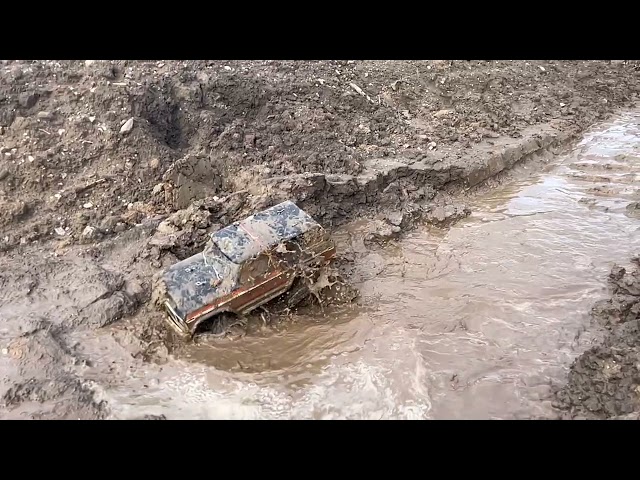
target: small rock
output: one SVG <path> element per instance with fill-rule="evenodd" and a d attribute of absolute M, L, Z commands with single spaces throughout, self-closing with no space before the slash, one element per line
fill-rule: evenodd
<path fill-rule="evenodd" d="M 133 118 L 128 119 L 122 126 L 120 130 L 121 135 L 122 134 L 128 134 L 133 128 L 134 119 Z"/>
<path fill-rule="evenodd" d="M 563 107 L 567 105 L 564 103 L 560 103 L 560 107 Z"/>
<path fill-rule="evenodd" d="M 4 135 L 5 131 L 5 130 L 4 126 L 0 126 L 0 135 Z"/>
<path fill-rule="evenodd" d="M 175 234 L 165 235 L 156 233 L 149 241 L 149 245 L 157 247 L 161 250 L 167 250 L 174 247 L 176 245 L 177 237 Z"/>
<path fill-rule="evenodd" d="M 540 66 L 539 65 L 539 69 L 543 72 L 547 71 L 546 70 L 544 67 Z"/>
<path fill-rule="evenodd" d="M 90 220 L 90 216 L 87 212 L 81 211 L 79 211 L 74 215 L 73 222 L 76 226 L 78 228 L 81 226 L 87 226 Z"/>
<path fill-rule="evenodd" d="M 14 80 L 18 80 L 22 78 L 23 76 L 23 71 L 20 67 L 16 66 L 15 67 L 11 69 L 11 75 L 13 79 Z"/>
<path fill-rule="evenodd" d="M 439 118 L 450 114 L 451 112 L 452 114 L 452 110 L 446 109 L 442 109 L 444 110 L 440 110 L 434 113 L 434 117 Z"/>
<path fill-rule="evenodd" d="M 120 221 L 120 217 L 116 216 L 106 216 L 102 221 L 100 225 L 100 229 L 104 231 L 109 231 L 114 230 L 116 226 Z"/>
<path fill-rule="evenodd" d="M 444 208 L 444 214 L 446 219 L 452 218 L 457 216 L 458 212 L 458 209 L 453 205 L 448 204 Z"/>
<path fill-rule="evenodd" d="M 36 159 L 33 156 L 29 155 L 28 157 L 28 161 L 31 162 L 32 162 Z"/>
<path fill-rule="evenodd" d="M 452 205 L 448 205 L 444 206 L 435 206 L 430 212 L 427 217 L 430 222 L 438 224 L 451 223 L 461 219 L 467 216 L 471 213 L 470 209 L 463 205 L 458 206 Z"/>
<path fill-rule="evenodd" d="M 394 238 L 396 238 L 401 231 L 401 228 L 397 226 L 385 224 L 384 222 L 380 222 L 376 225 L 371 225 L 374 227 L 374 231 L 366 234 L 364 240 L 365 244 L 374 243 L 384 243 Z"/>
<path fill-rule="evenodd" d="M 85 60 L 85 62 L 84 62 L 86 67 L 88 67 L 94 64 L 95 62 L 95 60 Z"/>
<path fill-rule="evenodd" d="M 2 350 L 2 354 L 4 355 L 8 355 L 8 350 L 7 348 L 3 348 Z"/>
<path fill-rule="evenodd" d="M 9 174 L 8 170 L 4 169 L 0 169 L 0 181 L 4 180 Z"/>
<path fill-rule="evenodd" d="M 447 218 L 444 207 L 438 206 L 433 210 L 432 214 L 435 219 L 439 222 L 443 222 Z"/>
<path fill-rule="evenodd" d="M 403 222 L 404 216 L 402 212 L 392 212 L 387 215 L 387 219 L 390 224 L 396 226 L 401 226 L 402 222 Z"/>
<path fill-rule="evenodd" d="M 140 419 L 143 420 L 167 420 L 167 417 L 163 414 L 156 415 L 154 414 L 146 414 Z"/>
<path fill-rule="evenodd" d="M 64 236 L 66 235 L 66 231 L 61 227 L 56 227 L 54 232 L 60 236 Z"/>
<path fill-rule="evenodd" d="M 632 202 L 626 206 L 626 215 L 633 218 L 640 218 L 640 202 Z"/>
<path fill-rule="evenodd" d="M 230 71 L 233 69 L 229 66 L 224 66 L 224 70 L 229 71 Z"/>
<path fill-rule="evenodd" d="M 40 119 L 45 120 L 49 120 L 53 119 L 53 115 L 51 112 L 47 111 L 41 111 L 37 113 L 37 118 Z"/>
<path fill-rule="evenodd" d="M 61 136 L 65 133 L 66 130 L 64 129 L 59 129 L 57 133 Z"/>
<path fill-rule="evenodd" d="M 429 150 L 433 150 L 435 149 L 437 145 L 435 141 L 434 143 L 433 141 L 428 144 L 428 148 Z"/>
<path fill-rule="evenodd" d="M 89 116 L 88 119 L 90 123 L 94 123 L 96 119 L 96 117 L 94 116 Z"/>
<path fill-rule="evenodd" d="M 83 231 L 81 235 L 81 239 L 88 241 L 97 239 L 99 236 L 99 231 L 95 227 L 87 226 L 86 226 Z"/>
<path fill-rule="evenodd" d="M 160 164 L 159 159 L 155 158 L 154 158 L 150 160 L 149 165 L 150 168 L 154 169 L 158 168 L 159 164 Z"/>
<path fill-rule="evenodd" d="M 112 64 L 107 64 L 109 65 L 103 65 L 101 69 L 100 67 L 101 75 L 102 76 L 108 80 L 107 85 L 109 85 L 111 81 L 115 80 L 117 76 L 118 72 L 118 69 Z"/>
<path fill-rule="evenodd" d="M 33 107 L 36 103 L 38 98 L 37 94 L 36 94 L 32 92 L 26 92 L 19 95 L 18 98 L 19 105 L 24 108 L 29 108 Z"/>
<path fill-rule="evenodd" d="M 160 223 L 156 229 L 157 232 L 163 234 L 170 234 L 174 233 L 178 231 L 178 229 L 170 223 L 165 220 Z"/>
<path fill-rule="evenodd" d="M 90 202 L 86 202 L 88 203 L 83 204 L 83 208 L 88 209 L 89 209 L 93 208 L 93 204 Z"/>
<path fill-rule="evenodd" d="M 152 192 L 153 192 L 154 195 L 156 195 L 160 193 L 164 190 L 164 183 L 160 183 L 160 184 L 155 185 Z"/>
<path fill-rule="evenodd" d="M 255 146 L 256 136 L 253 134 L 246 134 L 244 138 L 244 144 L 245 148 L 252 148 Z"/>

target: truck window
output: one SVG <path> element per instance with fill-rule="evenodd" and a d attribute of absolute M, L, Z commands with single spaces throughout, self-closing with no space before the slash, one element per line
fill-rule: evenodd
<path fill-rule="evenodd" d="M 242 267 L 240 276 L 240 280 L 243 285 L 246 282 L 252 282 L 268 274 L 277 268 L 277 262 L 270 262 L 269 255 L 261 254 L 255 258 L 246 262 Z"/>

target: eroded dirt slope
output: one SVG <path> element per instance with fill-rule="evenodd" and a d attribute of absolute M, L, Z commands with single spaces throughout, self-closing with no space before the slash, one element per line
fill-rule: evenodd
<path fill-rule="evenodd" d="M 88 225 L 87 239 L 115 234 L 155 214 L 166 214 L 188 206 L 192 199 L 244 190 L 261 195 L 260 179 L 294 175 L 299 173 L 356 174 L 364 172 L 368 159 L 400 159 L 407 164 L 421 160 L 430 165 L 446 160 L 454 163 L 481 142 L 489 146 L 496 137 L 519 137 L 525 127 L 556 121 L 566 132 L 583 128 L 617 107 L 629 104 L 638 94 L 638 77 L 634 64 L 619 62 L 422 61 L 333 62 L 257 61 L 230 62 L 38 61 L 3 63 L 0 73 L 0 214 L 0 248 L 9 249 L 21 244 L 52 239 L 77 242 Z M 335 210 L 319 212 L 328 220 L 338 220 L 351 212 Z M 408 193 L 419 200 L 434 194 L 428 189 L 420 191 L 413 186 Z"/>

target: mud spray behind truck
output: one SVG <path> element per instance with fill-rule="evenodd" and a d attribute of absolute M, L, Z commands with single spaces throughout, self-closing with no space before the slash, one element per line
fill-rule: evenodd
<path fill-rule="evenodd" d="M 335 245 L 325 229 L 291 201 L 286 201 L 234 223 L 212 234 L 203 252 L 186 259 L 168 268 L 163 277 L 165 297 L 163 304 L 169 324 L 178 333 L 185 336 L 193 336 L 201 322 L 223 315 L 244 315 L 258 307 L 286 293 L 288 306 L 294 306 L 310 294 L 309 282 L 318 271 L 335 257 Z"/>

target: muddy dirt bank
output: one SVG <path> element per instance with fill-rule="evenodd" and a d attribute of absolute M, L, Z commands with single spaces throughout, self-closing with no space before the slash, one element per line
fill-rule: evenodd
<path fill-rule="evenodd" d="M 611 290 L 611 298 L 599 302 L 593 307 L 592 316 L 595 322 L 606 329 L 607 333 L 603 341 L 579 356 L 571 367 L 567 384 L 556 393 L 557 398 L 556 406 L 564 411 L 562 418 L 610 419 L 619 418 L 640 418 L 640 258 L 635 258 L 627 268 L 616 266 L 612 269 L 609 279 Z"/>
<path fill-rule="evenodd" d="M 252 209 L 292 196 L 325 222 L 340 222 L 359 213 L 410 202 L 429 201 L 441 186 L 452 181 L 479 182 L 505 162 L 495 155 L 510 145 L 534 149 L 536 139 L 573 135 L 618 107 L 630 105 L 640 89 L 636 64 L 621 62 L 422 61 L 295 62 L 273 61 L 249 62 L 57 62 L 4 62 L 0 71 L 0 137 L 2 145 L 0 175 L 1 249 L 9 250 L 21 244 L 53 240 L 57 243 L 93 242 L 117 234 L 155 215 L 166 215 L 189 206 L 194 200 L 242 191 Z"/>
<path fill-rule="evenodd" d="M 375 220 L 366 239 L 379 242 L 398 234 L 420 218 L 443 224 L 466 214 L 465 208 L 452 205 L 438 193 L 477 185 L 519 161 L 561 146 L 595 121 L 637 100 L 640 84 L 635 62 L 479 62 L 473 61 L 359 62 L 162 62 L 40 62 L 4 62 L 0 67 L 0 370 L 1 416 L 25 418 L 101 418 L 109 415 L 108 405 L 93 395 L 100 387 L 150 361 L 163 362 L 173 342 L 152 302 L 153 278 L 162 268 L 201 249 L 209 231 L 259 209 L 290 198 L 330 228 L 364 215 Z M 96 329 L 109 329 L 113 340 L 90 349 Z M 344 252 L 347 263 L 356 261 L 353 252 Z M 89 355 L 99 349 L 104 356 Z"/>

